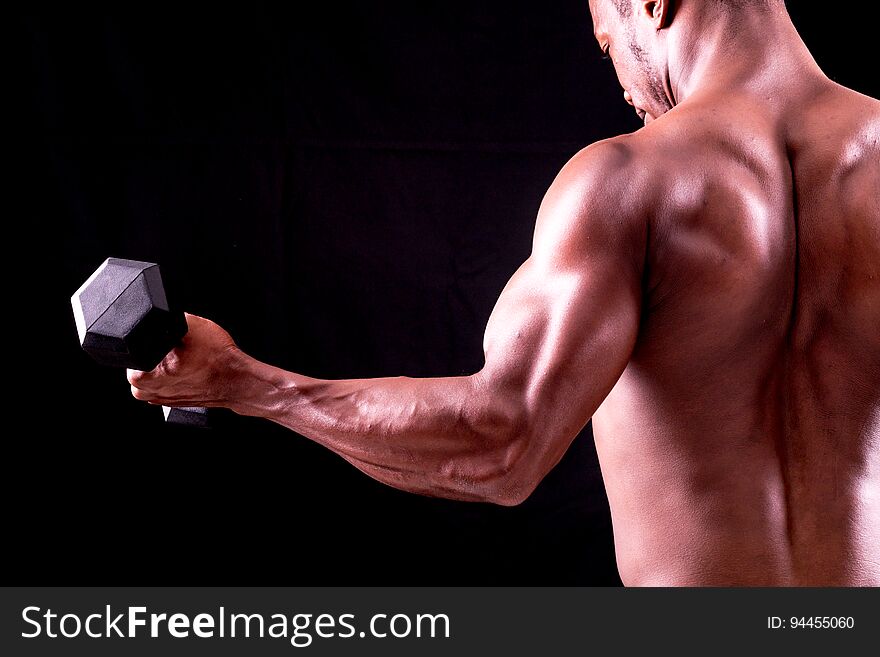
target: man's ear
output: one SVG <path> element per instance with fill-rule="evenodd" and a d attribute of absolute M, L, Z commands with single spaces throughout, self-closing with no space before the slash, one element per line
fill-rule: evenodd
<path fill-rule="evenodd" d="M 649 18 L 654 24 L 656 29 L 659 30 L 667 27 L 671 18 L 670 11 L 670 0 L 644 0 L 641 4 L 641 9 L 645 17 Z"/>

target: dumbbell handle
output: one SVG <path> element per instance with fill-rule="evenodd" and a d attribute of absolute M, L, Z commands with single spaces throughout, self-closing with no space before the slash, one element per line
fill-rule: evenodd
<path fill-rule="evenodd" d="M 210 427 L 207 409 L 202 407 L 171 407 L 163 406 L 162 409 L 167 423 L 202 428 L 206 428 Z"/>

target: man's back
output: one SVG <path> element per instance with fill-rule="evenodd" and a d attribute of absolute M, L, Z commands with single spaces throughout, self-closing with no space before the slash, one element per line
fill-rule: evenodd
<path fill-rule="evenodd" d="M 648 255 L 642 323 L 634 353 L 622 377 L 594 417 L 596 440 L 613 514 L 619 568 L 626 584 L 880 584 L 880 220 L 880 103 L 818 78 L 780 92 L 783 100 L 746 93 L 693 99 L 624 141 L 646 173 L 640 185 L 657 190 L 648 219 Z"/>

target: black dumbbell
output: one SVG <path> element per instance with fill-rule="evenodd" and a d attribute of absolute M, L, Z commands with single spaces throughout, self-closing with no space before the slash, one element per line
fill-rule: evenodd
<path fill-rule="evenodd" d="M 109 257 L 70 298 L 81 346 L 95 360 L 103 365 L 150 371 L 181 341 L 188 329 L 183 312 L 173 312 L 169 306 L 157 264 Z M 208 427 L 207 408 L 176 408 L 163 407 L 166 421 L 175 424 L 202 427 Z"/>

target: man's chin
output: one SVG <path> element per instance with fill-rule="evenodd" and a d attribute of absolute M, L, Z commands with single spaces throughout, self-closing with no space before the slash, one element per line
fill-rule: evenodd
<path fill-rule="evenodd" d="M 646 125 L 657 118 L 653 116 L 648 112 L 640 108 L 636 108 L 636 113 L 640 120 L 642 120 L 643 124 Z"/>
<path fill-rule="evenodd" d="M 637 110 L 637 114 L 639 118 L 643 121 L 643 125 L 647 125 L 656 119 L 649 113 L 641 110 Z"/>

